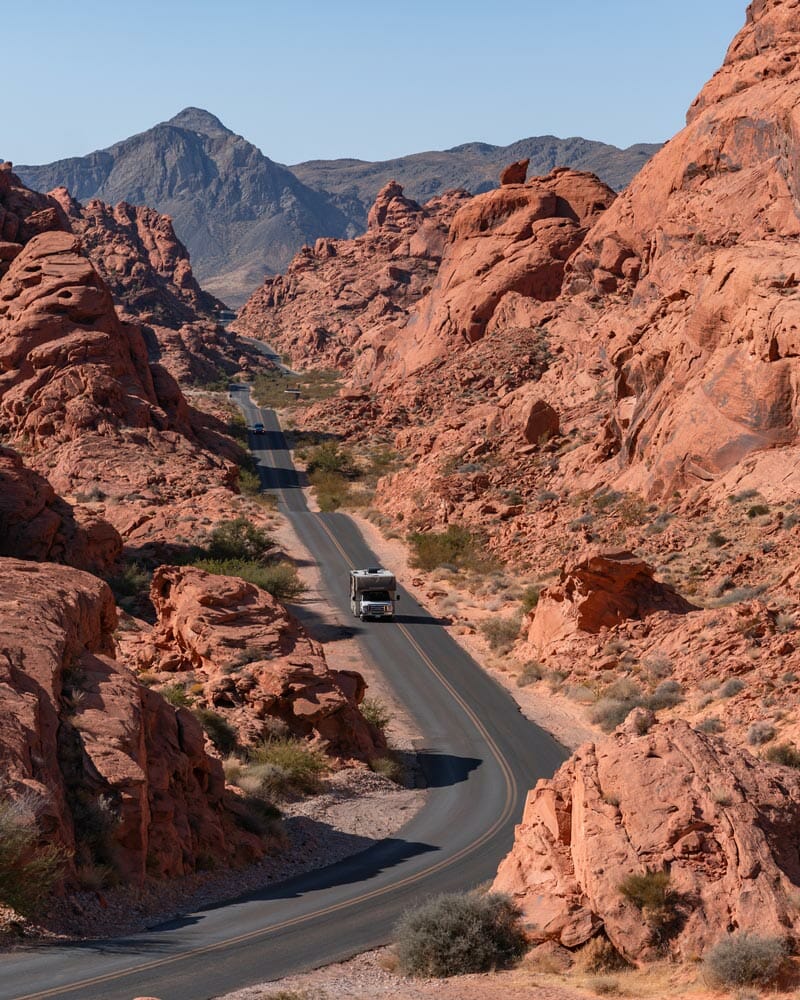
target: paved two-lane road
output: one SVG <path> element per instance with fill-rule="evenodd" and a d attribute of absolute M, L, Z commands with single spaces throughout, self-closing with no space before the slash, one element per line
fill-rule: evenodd
<path fill-rule="evenodd" d="M 539 777 L 551 774 L 565 756 L 561 747 L 522 716 L 512 698 L 494 683 L 407 592 L 402 592 L 399 616 L 394 623 L 352 623 L 365 655 L 372 659 L 415 720 L 424 740 L 419 759 L 430 789 L 425 807 L 397 834 L 342 862 L 128 938 L 11 953 L 0 958 L 0 1000 L 17 1000 L 50 997 L 96 1000 L 129 1000 L 139 994 L 169 1000 L 203 1000 L 231 990 L 339 959 L 389 940 L 393 924 L 406 908 L 431 893 L 469 888 L 490 878 L 512 842 L 514 824 L 519 820 L 526 791 Z M 253 406 L 246 386 L 231 387 L 250 424 L 263 421 L 267 433 L 250 437 L 265 486 L 277 494 L 280 507 L 319 566 L 332 602 L 348 614 L 348 569 L 379 564 L 351 520 L 343 515 L 310 513 L 276 417 Z"/>

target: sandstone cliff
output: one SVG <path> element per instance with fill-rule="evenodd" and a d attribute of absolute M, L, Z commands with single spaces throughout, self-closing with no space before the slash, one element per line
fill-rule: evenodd
<path fill-rule="evenodd" d="M 464 191 L 450 191 L 422 206 L 404 197 L 401 186 L 391 180 L 379 193 L 369 213 L 367 233 L 352 240 L 319 239 L 313 248 L 307 246 L 296 255 L 284 276 L 267 277 L 262 288 L 255 291 L 240 312 L 232 329 L 266 341 L 299 366 L 313 365 L 351 369 L 357 357 L 366 351 L 380 355 L 393 330 L 404 325 L 413 305 L 429 290 L 440 264 L 450 222 L 458 208 L 470 197 Z"/>

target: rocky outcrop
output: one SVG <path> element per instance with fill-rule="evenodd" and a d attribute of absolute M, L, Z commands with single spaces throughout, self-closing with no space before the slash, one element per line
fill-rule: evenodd
<path fill-rule="evenodd" d="M 554 329 L 573 332 L 584 322 L 594 350 L 608 356 L 614 387 L 612 412 L 596 444 L 602 458 L 615 457 L 620 470 L 630 470 L 626 484 L 655 496 L 704 485 L 756 453 L 797 446 L 797 351 L 800 202 L 797 171 L 799 137 L 796 110 L 800 89 L 800 69 L 794 56 L 800 35 L 796 5 L 767 0 L 750 5 L 747 24 L 732 43 L 723 66 L 691 105 L 686 128 L 667 144 L 597 225 L 571 263 L 566 287 L 573 299 Z"/>
<path fill-rule="evenodd" d="M 122 542 L 117 530 L 87 507 L 71 505 L 56 495 L 51 485 L 44 477 L 25 467 L 19 454 L 8 448 L 0 447 L 0 555 L 38 561 L 63 562 L 78 568 L 98 572 L 107 571 L 118 559 L 122 550 Z"/>
<path fill-rule="evenodd" d="M 493 888 L 510 894 L 521 907 L 533 939 L 553 939 L 572 948 L 603 932 L 621 954 L 634 963 L 666 951 L 683 959 L 696 958 L 728 932 L 739 930 L 794 939 L 800 931 L 800 918 L 794 901 L 799 874 L 800 780 L 795 771 L 764 764 L 718 739 L 702 735 L 680 720 L 648 728 L 652 720 L 639 712 L 608 739 L 582 747 L 550 780 L 541 780 L 530 794 L 512 850 L 501 865 Z M 663 907 L 641 907 L 620 890 L 628 875 L 667 871 L 669 880 Z"/>
<path fill-rule="evenodd" d="M 525 183 L 529 163 L 530 159 L 524 159 L 510 164 L 501 171 L 500 176 L 500 185 L 504 186 L 512 184 L 521 184 Z"/>
<path fill-rule="evenodd" d="M 241 741 L 256 743 L 268 734 L 270 720 L 280 720 L 297 736 L 321 738 L 330 752 L 369 759 L 386 744 L 381 734 L 366 723 L 358 708 L 367 689 L 362 676 L 354 671 L 330 671 L 320 646 L 309 638 L 300 624 L 270 594 L 237 578 L 212 575 L 196 568 L 161 566 L 153 578 L 151 595 L 158 617 L 154 629 L 134 649 L 128 647 L 140 670 L 167 676 L 173 684 L 176 676 L 201 688 L 206 705 L 220 712 L 235 725 Z"/>
<path fill-rule="evenodd" d="M 70 852 L 69 879 L 86 878 L 93 869 L 111 870 L 119 877 L 139 883 L 147 873 L 157 876 L 181 875 L 213 863 L 234 863 L 258 857 L 265 844 L 236 825 L 240 807 L 233 798 L 227 805 L 221 761 L 206 754 L 202 727 L 189 711 L 172 707 L 115 660 L 113 634 L 117 621 L 113 598 L 105 582 L 71 568 L 0 558 L 0 751 L 3 767 L 3 794 L 13 796 L 26 795 L 35 806 L 42 838 Z"/>
<path fill-rule="evenodd" d="M 561 169 L 545 177 L 531 179 L 527 184 L 511 184 L 473 198 L 457 212 L 451 225 L 442 263 L 429 294 L 419 302 L 407 325 L 386 351 L 388 362 L 378 375 L 382 386 L 391 383 L 452 351 L 460 351 L 485 336 L 495 315 L 503 316 L 507 297 L 516 296 L 537 302 L 553 302 L 560 294 L 568 260 L 582 242 L 590 225 L 614 202 L 615 193 L 594 176 Z"/>
<path fill-rule="evenodd" d="M 640 620 L 658 612 L 680 615 L 696 609 L 671 587 L 654 579 L 654 568 L 630 552 L 590 554 L 562 572 L 558 582 L 542 590 L 533 615 L 527 640 L 539 651 L 545 650 L 554 642 L 577 632 L 596 634 L 603 629 L 609 629 L 627 620 Z"/>
<path fill-rule="evenodd" d="M 404 196 L 400 186 L 393 180 L 381 190 L 369 214 L 368 233 L 350 241 L 319 239 L 313 248 L 306 247 L 295 257 L 284 276 L 268 277 L 241 310 L 233 329 L 265 340 L 303 366 L 312 365 L 352 369 L 357 357 L 380 359 L 393 330 L 404 323 L 413 304 L 429 289 L 440 263 L 450 220 L 469 195 L 460 191 L 449 192 L 422 207 Z"/>
<path fill-rule="evenodd" d="M 68 499 L 86 495 L 98 503 L 93 512 L 111 522 L 128 542 L 188 539 L 194 532 L 186 518 L 195 523 L 204 516 L 198 497 L 213 510 L 230 509 L 237 470 L 231 459 L 237 450 L 229 438 L 205 430 L 206 421 L 191 411 L 173 378 L 162 366 L 150 363 L 140 327 L 119 320 L 109 289 L 83 252 L 78 236 L 58 228 L 35 233 L 31 219 L 41 218 L 40 197 L 24 189 L 10 171 L 1 171 L 0 204 L 14 221 L 15 238 L 23 238 L 0 281 L 0 430 L 30 466 L 49 480 L 56 492 Z M 67 218 L 55 202 L 53 225 Z"/>

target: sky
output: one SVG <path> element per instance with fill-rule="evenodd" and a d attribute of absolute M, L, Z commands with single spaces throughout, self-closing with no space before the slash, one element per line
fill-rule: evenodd
<path fill-rule="evenodd" d="M 532 135 L 582 136 L 619 145 L 666 140 L 683 126 L 686 109 L 703 84 L 721 64 L 729 42 L 745 22 L 746 0 L 528 0 L 500 3 L 483 0 L 123 0 L 37 0 L 35 7 L 10 0 L 0 0 L 5 94 L 0 122 L 0 156 L 21 164 L 39 164 L 100 149 L 169 118 L 186 106 L 204 107 L 279 163 L 346 157 L 376 160 L 478 140 L 502 146 Z"/>

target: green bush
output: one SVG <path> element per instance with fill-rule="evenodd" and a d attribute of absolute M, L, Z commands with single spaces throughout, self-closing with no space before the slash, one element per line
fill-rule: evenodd
<path fill-rule="evenodd" d="M 164 699 L 170 704 L 176 707 L 189 707 L 192 703 L 192 699 L 188 693 L 185 686 L 179 683 L 173 683 L 162 688 L 159 692 Z"/>
<path fill-rule="evenodd" d="M 224 521 L 215 527 L 210 536 L 207 553 L 209 559 L 222 561 L 229 560 L 262 561 L 275 546 L 275 542 L 269 534 L 254 525 L 246 517 L 239 517 L 233 520 Z"/>
<path fill-rule="evenodd" d="M 526 937 L 520 922 L 520 911 L 507 896 L 496 894 L 483 896 L 461 893 L 436 896 L 405 914 L 395 929 L 396 948 L 400 969 L 405 975 L 443 977 L 485 972 L 510 966 L 521 958 L 527 947 Z"/>
<path fill-rule="evenodd" d="M 486 554 L 484 541 L 464 526 L 452 524 L 443 532 L 413 532 L 407 538 L 413 549 L 412 566 L 424 570 L 432 570 L 443 565 L 449 565 L 457 568 L 486 572 L 496 567 L 496 560 Z"/>
<path fill-rule="evenodd" d="M 24 798 L 12 801 L 8 799 L 0 799 L 0 901 L 24 916 L 34 914 L 42 908 L 60 877 L 67 859 L 63 850 L 54 846 L 39 847 L 39 834 L 36 823 L 36 806 L 31 799 Z"/>
<path fill-rule="evenodd" d="M 152 572 L 139 562 L 128 562 L 119 573 L 106 579 L 117 600 L 148 594 L 152 577 Z"/>
<path fill-rule="evenodd" d="M 674 680 L 665 680 L 657 686 L 653 694 L 645 699 L 645 706 L 654 711 L 674 707 L 684 700 L 682 689 L 680 683 Z"/>
<path fill-rule="evenodd" d="M 494 651 L 503 653 L 508 651 L 519 636 L 521 623 L 519 618 L 506 618 L 492 617 L 480 623 L 480 630 L 486 639 L 490 647 Z"/>
<path fill-rule="evenodd" d="M 347 504 L 351 497 L 350 483 L 346 478 L 337 472 L 315 470 L 309 474 L 309 480 L 314 490 L 317 501 L 321 511 L 326 512 L 334 511 Z"/>
<path fill-rule="evenodd" d="M 302 740 L 290 738 L 268 740 L 250 749 L 248 755 L 251 765 L 267 767 L 259 776 L 265 790 L 269 789 L 277 794 L 292 791 L 311 793 L 319 791 L 322 776 L 328 769 L 329 765 L 327 759 L 321 751 Z M 248 773 L 254 773 L 251 768 Z"/>
<path fill-rule="evenodd" d="M 743 681 L 739 678 L 731 678 L 724 683 L 720 689 L 719 693 L 721 698 L 729 698 L 733 697 L 744 689 L 745 685 Z"/>
<path fill-rule="evenodd" d="M 285 562 L 265 565 L 255 562 L 237 559 L 220 560 L 202 559 L 194 562 L 193 565 L 212 574 L 238 577 L 265 590 L 278 600 L 291 600 L 303 593 L 307 588 L 298 577 L 296 569 L 290 564 Z"/>
<path fill-rule="evenodd" d="M 650 930 L 653 943 L 661 944 L 680 928 L 682 921 L 681 915 L 677 907 L 680 899 L 671 887 L 669 872 L 659 870 L 647 869 L 644 874 L 635 873 L 627 876 L 619 886 L 620 893 L 641 911 L 644 920 Z"/>
<path fill-rule="evenodd" d="M 237 748 L 237 735 L 235 729 L 217 712 L 208 708 L 195 708 L 194 713 L 206 733 L 220 754 L 230 754 Z"/>
<path fill-rule="evenodd" d="M 528 614 L 537 606 L 540 593 L 540 588 L 536 586 L 530 585 L 524 591 L 521 600 L 523 614 Z"/>
<path fill-rule="evenodd" d="M 723 938 L 706 954 L 703 965 L 708 978 L 714 985 L 725 986 L 769 985 L 776 979 L 787 954 L 786 944 L 781 938 L 761 936 L 745 932 L 738 932 Z"/>
<path fill-rule="evenodd" d="M 794 745 L 787 743 L 772 745 L 766 751 L 764 756 L 767 761 L 773 763 L 800 769 L 800 752 Z"/>
<path fill-rule="evenodd" d="M 352 479 L 358 477 L 358 471 L 352 454 L 349 450 L 342 448 L 336 440 L 328 440 L 313 448 L 308 452 L 307 470 L 310 475 L 316 472 L 329 473 L 335 473 L 343 477 Z"/>
<path fill-rule="evenodd" d="M 376 698 L 365 698 L 359 707 L 362 714 L 366 721 L 382 732 L 386 729 L 391 721 L 392 717 L 391 713 L 385 704 L 380 700 Z"/>

